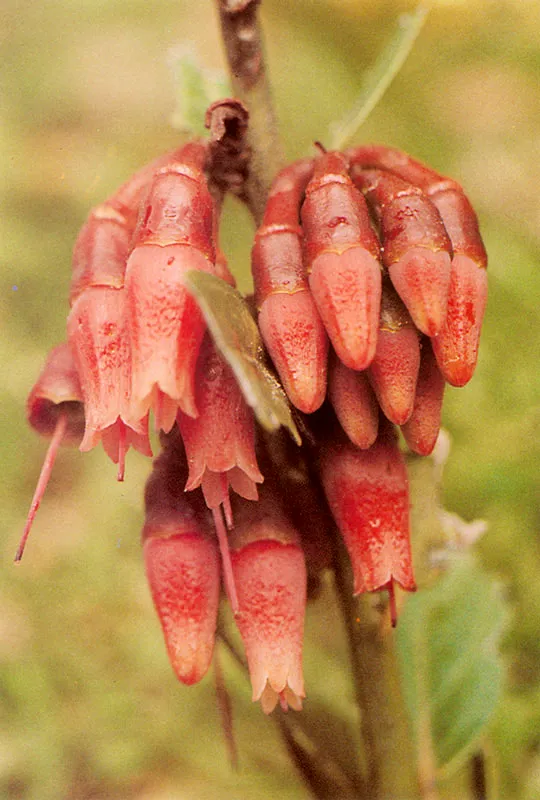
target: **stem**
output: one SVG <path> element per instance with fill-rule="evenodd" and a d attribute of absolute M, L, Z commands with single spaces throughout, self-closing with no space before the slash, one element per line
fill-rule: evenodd
<path fill-rule="evenodd" d="M 484 755 L 481 749 L 473 755 L 470 763 L 471 777 L 471 786 L 474 800 L 487 800 L 487 791 L 486 768 Z"/>
<path fill-rule="evenodd" d="M 301 775 L 317 800 L 326 800 L 331 797 L 338 797 L 344 800 L 358 800 L 369 797 L 333 758 L 331 754 L 321 749 L 302 715 L 297 716 L 277 711 L 273 716 L 288 752 Z M 228 633 L 222 617 L 219 618 L 217 635 L 244 673 L 249 674 L 248 667 L 245 660 Z"/>
<path fill-rule="evenodd" d="M 348 637 L 356 698 L 361 714 L 361 730 L 366 756 L 366 780 L 369 800 L 411 800 L 420 796 L 416 773 L 416 764 L 408 718 L 400 688 L 400 678 L 393 634 L 387 609 L 375 595 L 352 596 L 352 586 L 349 577 L 350 571 L 343 548 L 336 548 L 335 567 L 336 588 Z"/>
<path fill-rule="evenodd" d="M 251 149 L 251 165 L 245 188 L 248 205 L 257 224 L 261 222 L 267 197 L 273 178 L 284 162 L 283 148 L 278 134 L 277 123 L 266 73 L 261 33 L 257 13 L 258 0 L 216 0 L 220 18 L 221 28 L 229 69 L 233 91 L 249 111 L 248 143 Z"/>
<path fill-rule="evenodd" d="M 232 705 L 230 697 L 226 687 L 220 660 L 219 650 L 216 646 L 213 657 L 215 684 L 217 702 L 227 750 L 231 767 L 234 771 L 238 771 L 238 753 L 234 735 L 232 713 Z"/>

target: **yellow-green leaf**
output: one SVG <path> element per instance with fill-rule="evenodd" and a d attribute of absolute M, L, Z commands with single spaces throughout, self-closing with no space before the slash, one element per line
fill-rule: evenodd
<path fill-rule="evenodd" d="M 201 271 L 188 271 L 184 280 L 187 289 L 195 297 L 218 348 L 230 366 L 234 373 L 247 403 L 252 407 L 259 423 L 270 432 L 282 426 L 286 427 L 296 442 L 301 443 L 300 435 L 292 417 L 291 410 L 285 393 L 276 377 L 269 371 L 264 362 L 264 347 L 256 324 L 242 295 L 234 288 L 216 276 Z"/>

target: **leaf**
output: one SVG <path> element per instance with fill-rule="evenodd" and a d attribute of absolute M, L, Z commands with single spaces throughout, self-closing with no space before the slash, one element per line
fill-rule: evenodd
<path fill-rule="evenodd" d="M 505 616 L 505 608 L 497 584 L 478 564 L 471 554 L 458 556 L 451 570 L 433 586 L 408 599 L 398 627 L 397 642 L 405 696 L 414 729 L 419 761 L 425 764 L 427 754 L 437 771 L 451 772 L 471 753 L 495 709 L 502 690 L 503 668 L 497 649 L 497 644 Z"/>
<path fill-rule="evenodd" d="M 172 116 L 172 124 L 174 128 L 190 136 L 199 136 L 205 132 L 205 113 L 208 106 L 220 97 L 228 96 L 230 91 L 228 82 L 223 72 L 209 69 L 203 66 L 198 57 L 191 47 L 182 45 L 171 51 L 169 60 L 175 83 L 176 106 Z"/>
<path fill-rule="evenodd" d="M 284 425 L 298 445 L 302 442 L 294 421 L 286 395 L 280 384 L 264 364 L 264 348 L 257 326 L 252 317 L 246 302 L 239 292 L 221 279 L 208 273 L 193 270 L 186 273 L 184 280 L 187 289 L 195 297 L 218 348 L 232 369 L 246 401 L 253 409 L 258 421 L 266 430 L 273 431 Z"/>
<path fill-rule="evenodd" d="M 414 12 L 400 15 L 396 31 L 376 60 L 375 64 L 365 74 L 362 87 L 359 96 L 353 106 L 341 121 L 331 126 L 331 149 L 341 150 L 352 140 L 362 125 L 384 95 L 393 80 L 399 72 L 412 49 L 426 19 L 429 9 L 429 5 L 421 2 Z"/>

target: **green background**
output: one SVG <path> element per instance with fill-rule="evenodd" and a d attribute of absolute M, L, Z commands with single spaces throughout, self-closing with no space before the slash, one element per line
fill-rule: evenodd
<path fill-rule="evenodd" d="M 0 797 L 38 800 L 232 798 L 308 797 L 281 744 L 276 726 L 250 703 L 248 684 L 224 652 L 223 663 L 234 700 L 240 770 L 233 773 L 228 764 L 210 676 L 197 688 L 180 687 L 169 668 L 144 578 L 138 540 L 142 521 L 142 488 L 150 463 L 130 453 L 125 484 L 116 484 L 114 467 L 100 450 L 85 455 L 63 450 L 21 566 L 11 564 L 46 445 L 25 426 L 24 401 L 49 347 L 64 338 L 71 249 L 86 213 L 143 163 L 175 145 L 178 137 L 171 125 L 176 93 L 168 61 L 173 48 L 188 42 L 211 69 L 224 66 L 213 2 L 144 2 L 49 0 L 46 4 L 3 0 L 0 26 L 2 113 L 0 143 L 2 210 L 0 217 L 0 356 L 2 477 L 0 488 L 3 533 L 0 546 Z M 535 0 L 437 2 L 405 67 L 361 131 L 358 141 L 375 141 L 404 149 L 461 182 L 478 211 L 489 255 L 490 295 L 477 374 L 468 387 L 447 391 L 443 421 L 454 441 L 444 483 L 445 505 L 468 520 L 485 518 L 490 528 L 477 547 L 487 567 L 502 580 L 511 613 L 502 646 L 507 670 L 505 691 L 486 740 L 491 763 L 497 766 L 500 797 L 532 799 L 540 795 L 540 570 L 538 489 L 540 228 L 540 7 Z M 328 141 L 330 123 L 343 115 L 359 92 L 363 73 L 376 57 L 401 12 L 413 6 L 391 0 L 263 0 L 269 69 L 289 157 L 306 154 L 313 140 Z M 329 599 L 308 611 L 306 662 L 307 693 L 347 716 L 352 696 L 334 609 Z M 244 209 L 228 205 L 222 243 L 243 288 L 249 287 L 249 223 Z M 442 795 L 456 798 L 459 776 L 442 784 Z"/>

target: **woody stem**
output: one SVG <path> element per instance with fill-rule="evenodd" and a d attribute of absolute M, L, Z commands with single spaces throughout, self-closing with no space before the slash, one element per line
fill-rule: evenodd
<path fill-rule="evenodd" d="M 364 595 L 354 598 L 345 554 L 340 551 L 335 558 L 335 577 L 337 590 L 348 638 L 356 697 L 361 717 L 360 727 L 365 751 L 365 778 L 369 800 L 392 800 L 396 798 L 415 800 L 419 795 L 415 757 L 409 724 L 400 685 L 400 679 L 393 632 L 387 609 L 376 595 Z"/>
<path fill-rule="evenodd" d="M 259 0 L 216 0 L 220 19 L 222 36 L 228 63 L 233 92 L 247 108 L 249 113 L 248 143 L 251 150 L 251 163 L 245 186 L 246 200 L 257 224 L 261 222 L 267 195 L 274 176 L 284 162 L 283 150 L 278 131 L 277 122 L 266 72 L 261 31 L 258 18 Z"/>

